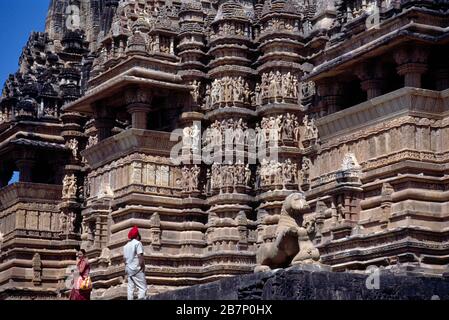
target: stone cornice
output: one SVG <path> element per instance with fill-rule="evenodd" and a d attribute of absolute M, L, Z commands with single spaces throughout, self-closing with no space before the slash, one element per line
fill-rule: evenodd
<path fill-rule="evenodd" d="M 149 57 L 139 56 L 131 56 L 126 60 L 122 62 L 98 76 L 90 80 L 89 83 L 91 87 L 95 87 L 105 82 L 110 79 L 119 75 L 135 67 L 140 67 L 152 70 L 156 70 L 160 73 L 167 73 L 168 77 L 175 75 L 177 71 L 178 63 L 175 63 Z"/>
<path fill-rule="evenodd" d="M 410 39 L 414 38 L 419 41 L 430 42 L 436 42 L 446 35 L 449 27 L 438 26 L 428 15 L 428 12 L 417 8 L 412 8 L 383 22 L 381 29 L 371 29 L 354 36 L 350 41 L 345 41 L 337 44 L 319 53 L 311 59 L 317 61 L 317 65 L 311 73 L 304 78 L 305 81 L 315 81 L 326 76 L 330 73 L 335 74 L 342 71 L 347 68 L 347 64 L 352 64 L 367 54 L 374 56 L 386 51 L 391 47 L 402 42 L 410 41 Z M 424 19 L 426 24 L 421 23 Z M 433 22 L 432 26 L 429 22 Z"/>
<path fill-rule="evenodd" d="M 95 169 L 108 163 L 135 152 L 145 153 L 157 156 L 169 157 L 172 147 L 178 143 L 177 141 L 170 141 L 170 133 L 156 131 L 144 130 L 130 129 L 100 142 L 93 147 L 83 151 L 82 154 L 86 159 L 91 167 Z"/>
<path fill-rule="evenodd" d="M 105 79 L 103 83 L 91 89 L 81 98 L 64 106 L 63 111 L 75 111 L 89 114 L 93 113 L 93 105 L 98 102 L 115 96 L 120 97 L 116 100 L 116 104 L 121 102 L 120 98 L 124 89 L 129 86 L 136 85 L 146 89 L 152 89 L 156 92 L 161 89 L 178 92 L 188 92 L 192 89 L 189 85 L 181 84 L 182 77 L 176 74 L 172 74 L 152 69 L 147 69 L 143 66 L 134 66 L 128 70 L 111 78 Z"/>
<path fill-rule="evenodd" d="M 62 194 L 62 186 L 58 185 L 39 184 L 33 183 L 15 183 L 4 188 L 0 189 L 0 200 L 1 208 L 5 209 L 13 205 L 18 202 L 24 202 L 55 203 L 60 201 Z"/>
<path fill-rule="evenodd" d="M 422 89 L 405 87 L 362 103 L 344 110 L 329 115 L 322 118 L 317 121 L 317 126 L 320 133 L 320 137 L 323 142 L 323 149 L 333 144 L 356 138 L 348 135 L 357 131 L 359 135 L 367 133 L 361 129 L 378 124 L 386 128 L 387 120 L 391 120 L 396 119 L 402 116 L 418 116 L 427 117 L 439 120 L 443 118 L 449 111 L 449 102 L 448 98 L 449 90 L 441 91 L 441 92 Z M 379 132 L 382 128 L 376 127 L 374 131 Z"/>

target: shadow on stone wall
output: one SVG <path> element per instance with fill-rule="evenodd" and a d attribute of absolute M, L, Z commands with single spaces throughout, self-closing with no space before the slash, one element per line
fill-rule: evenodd
<path fill-rule="evenodd" d="M 372 274 L 366 274 L 343 272 L 313 271 L 296 268 L 291 268 L 262 273 L 233 277 L 207 284 L 194 286 L 189 288 L 168 292 L 151 297 L 152 300 L 433 300 L 449 300 L 449 277 L 442 278 L 421 276 L 399 275 L 384 271 L 380 271 L 377 284 L 369 278 Z"/>

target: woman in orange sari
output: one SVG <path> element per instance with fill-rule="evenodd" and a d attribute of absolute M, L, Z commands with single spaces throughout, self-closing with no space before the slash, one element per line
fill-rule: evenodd
<path fill-rule="evenodd" d="M 86 256 L 86 252 L 83 248 L 77 253 L 78 259 L 77 266 L 79 274 L 78 278 L 73 282 L 74 286 L 70 294 L 69 300 L 90 300 L 91 290 L 80 290 L 80 288 L 82 281 L 89 277 L 90 270 L 90 266 L 88 260 Z"/>

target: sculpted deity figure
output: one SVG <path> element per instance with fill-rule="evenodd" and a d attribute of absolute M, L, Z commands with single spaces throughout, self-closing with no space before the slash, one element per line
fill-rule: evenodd
<path fill-rule="evenodd" d="M 182 170 L 182 176 L 183 184 L 182 182 L 183 191 L 187 192 L 189 191 L 189 187 L 188 183 L 190 179 L 190 172 L 189 168 L 185 167 L 183 167 Z"/>
<path fill-rule="evenodd" d="M 259 83 L 257 83 L 255 89 L 255 103 L 257 106 L 261 106 L 262 104 L 262 89 Z"/>
<path fill-rule="evenodd" d="M 316 92 L 315 82 L 312 81 L 308 81 L 310 82 L 302 83 L 301 88 L 301 98 L 305 99 L 310 97 L 314 95 Z"/>
<path fill-rule="evenodd" d="M 245 168 L 245 185 L 248 186 L 250 185 L 251 177 L 251 169 L 249 168 L 249 164 L 247 164 Z"/>
<path fill-rule="evenodd" d="M 265 129 L 263 129 L 258 126 L 257 125 L 255 129 L 256 133 L 256 146 L 260 149 L 265 149 L 266 147 L 266 136 Z"/>
<path fill-rule="evenodd" d="M 192 126 L 191 131 L 191 136 L 192 148 L 194 152 L 197 152 L 200 147 L 201 131 L 197 123 L 196 123 Z"/>
<path fill-rule="evenodd" d="M 361 168 L 356 157 L 355 157 L 354 153 L 347 153 L 343 159 L 341 169 L 344 170 L 356 170 Z"/>
<path fill-rule="evenodd" d="M 304 194 L 305 193 L 300 192 L 289 195 L 285 200 L 281 212 L 275 235 L 275 241 L 271 243 L 264 243 L 258 249 L 256 257 L 258 266 L 255 268 L 255 272 L 261 272 L 270 270 L 272 268 L 284 267 L 290 265 L 313 264 L 319 264 L 320 256 L 318 249 L 314 246 L 312 241 L 315 235 L 315 221 L 313 217 L 304 217 L 303 210 L 308 207 Z"/>
<path fill-rule="evenodd" d="M 303 120 L 304 130 L 304 140 L 317 140 L 318 138 L 318 130 L 315 124 L 315 120 L 313 118 L 309 120 L 309 116 L 305 115 Z"/>
<path fill-rule="evenodd" d="M 77 180 L 74 174 L 70 174 L 72 175 L 66 175 L 63 180 L 63 190 L 62 195 L 63 193 L 63 199 L 67 199 L 76 197 L 77 187 Z"/>
<path fill-rule="evenodd" d="M 199 183 L 200 169 L 196 164 L 192 169 L 190 187 L 193 190 L 198 190 Z"/>
<path fill-rule="evenodd" d="M 211 92 L 210 97 L 211 95 L 210 99 L 211 107 L 215 104 L 219 102 L 220 100 L 220 88 L 218 84 L 218 80 L 215 80 L 212 84 Z"/>
<path fill-rule="evenodd" d="M 203 108 L 205 110 L 210 110 L 212 106 L 212 96 L 211 89 L 210 85 L 207 85 L 205 91 L 204 103 Z"/>
<path fill-rule="evenodd" d="M 89 136 L 87 147 L 88 148 L 89 148 L 97 144 L 98 142 L 98 136 L 96 135 L 94 136 Z"/>
<path fill-rule="evenodd" d="M 307 157 L 303 157 L 302 163 L 302 167 L 303 179 L 307 180 L 308 182 L 308 178 L 310 174 L 310 170 L 312 165 L 312 161 L 308 158 Z"/>
<path fill-rule="evenodd" d="M 191 148 L 192 144 L 192 128 L 190 127 L 185 127 L 183 130 L 183 147 L 187 148 Z"/>
<path fill-rule="evenodd" d="M 211 179 L 211 188 L 214 189 L 221 185 L 221 176 L 220 169 L 218 164 L 214 163 L 212 166 Z"/>
<path fill-rule="evenodd" d="M 261 99 L 264 98 L 268 97 L 270 92 L 270 83 L 269 74 L 265 73 L 262 75 L 261 90 Z"/>
<path fill-rule="evenodd" d="M 244 101 L 246 104 L 250 104 L 251 102 L 251 97 L 252 93 L 249 87 L 249 85 L 246 81 L 245 83 L 244 90 Z"/>
<path fill-rule="evenodd" d="M 67 218 L 65 214 L 61 212 L 59 214 L 59 230 L 64 233 L 68 232 L 67 231 Z"/>
<path fill-rule="evenodd" d="M 191 93 L 194 103 L 198 103 L 198 102 L 200 95 L 200 87 L 201 83 L 199 81 L 195 80 L 191 83 L 193 89 Z"/>
<path fill-rule="evenodd" d="M 69 212 L 68 216 L 67 217 L 67 225 L 68 231 L 69 233 L 74 232 L 76 232 L 76 214 L 73 212 Z"/>
<path fill-rule="evenodd" d="M 78 146 L 79 144 L 77 139 L 74 138 L 70 140 L 67 145 L 72 152 L 74 158 L 77 159 L 78 157 Z"/>
<path fill-rule="evenodd" d="M 182 170 L 182 188 L 184 192 L 191 192 L 198 191 L 199 181 L 200 169 L 196 164 L 193 168 L 183 167 Z"/>
<path fill-rule="evenodd" d="M 45 108 L 44 109 L 44 113 L 49 116 L 52 117 L 57 118 L 58 116 L 58 111 L 57 107 L 51 108 L 52 107 L 47 107 Z"/>
<path fill-rule="evenodd" d="M 206 190 L 205 188 L 206 194 L 210 194 L 212 190 L 212 176 L 211 169 L 207 169 L 206 178 Z"/>

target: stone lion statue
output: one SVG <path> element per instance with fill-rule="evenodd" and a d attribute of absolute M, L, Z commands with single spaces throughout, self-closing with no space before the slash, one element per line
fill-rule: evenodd
<path fill-rule="evenodd" d="M 267 271 L 273 268 L 284 268 L 293 265 L 312 263 L 318 263 L 320 256 L 318 249 L 313 245 L 312 240 L 315 233 L 315 220 L 312 216 L 305 219 L 300 211 L 308 206 L 304 194 L 300 192 L 289 195 L 285 200 L 281 212 L 276 232 L 276 238 L 274 242 L 262 244 L 257 252 L 257 265 L 254 272 L 262 272 Z"/>

